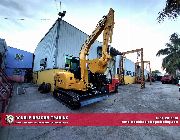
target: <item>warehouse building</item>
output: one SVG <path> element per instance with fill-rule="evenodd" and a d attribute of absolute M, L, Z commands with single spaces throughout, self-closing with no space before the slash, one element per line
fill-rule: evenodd
<path fill-rule="evenodd" d="M 65 70 L 66 69 L 66 65 L 70 61 L 68 61 L 70 57 L 78 57 L 81 49 L 81 47 L 87 38 L 88 36 L 87 34 L 70 24 L 63 20 L 59 18 L 56 21 L 46 34 L 41 40 L 38 44 L 36 49 L 35 50 L 34 54 L 35 56 L 34 60 L 33 75 L 34 83 L 41 84 L 44 82 L 47 83 L 51 83 L 51 85 L 54 85 L 54 75 L 59 71 Z M 117 77 L 119 65 L 120 56 L 118 55 L 121 53 L 112 47 L 110 47 L 111 48 L 110 50 L 112 58 L 111 62 L 109 63 L 107 72 L 105 73 L 108 77 L 108 70 L 110 69 L 112 73 L 112 75 Z M 92 46 L 90 50 L 88 58 L 90 59 L 94 59 L 100 57 L 101 53 L 101 46 L 102 46 L 101 42 L 97 41 L 95 41 Z M 134 70 L 134 63 L 128 59 L 126 59 L 126 69 L 127 71 L 131 71 L 131 77 L 128 75 L 126 75 L 132 79 Z M 133 80 L 129 80 L 128 83 L 133 83 Z M 52 89 L 53 91 L 53 86 Z"/>
<path fill-rule="evenodd" d="M 34 61 L 34 65 L 33 70 L 34 74 L 34 78 L 33 78 L 35 83 L 40 84 L 43 82 L 53 83 L 53 77 L 56 72 L 60 70 L 63 70 L 67 67 L 65 67 L 68 62 L 69 57 L 78 57 L 81 49 L 81 47 L 85 41 L 88 37 L 88 35 L 75 27 L 74 26 L 59 18 L 58 18 L 54 24 L 47 33 L 42 39 L 37 46 L 34 53 L 35 56 Z M 88 59 L 94 59 L 100 56 L 101 54 L 101 46 L 102 46 L 101 42 L 97 41 L 95 41 L 92 45 L 91 50 L 90 48 Z M 120 52 L 112 48 L 110 50 L 113 57 L 113 61 L 115 62 L 116 57 L 113 56 Z M 112 74 L 115 74 L 115 67 L 112 72 Z M 48 75 L 48 80 L 47 78 Z"/>
<path fill-rule="evenodd" d="M 32 53 L 17 49 L 18 48 L 9 47 L 8 45 L 7 49 L 6 60 L 6 67 L 5 71 L 9 79 L 16 82 L 29 82 L 31 81 L 30 78 L 33 79 L 30 76 L 32 72 L 33 62 L 33 55 Z"/>
<path fill-rule="evenodd" d="M 33 71 L 39 71 L 45 69 L 50 69 L 57 68 L 64 69 L 67 58 L 73 56 L 78 57 L 80 52 L 81 47 L 85 41 L 87 39 L 88 35 L 71 25 L 65 21 L 60 19 L 58 19 L 54 24 L 52 27 L 44 37 L 39 43 L 34 53 L 35 57 L 34 62 L 34 66 Z M 101 43 L 97 41 L 95 41 L 90 50 L 89 57 L 89 59 L 97 58 L 97 47 L 102 45 L 101 44 Z M 45 64 L 44 66 L 42 65 Z"/>

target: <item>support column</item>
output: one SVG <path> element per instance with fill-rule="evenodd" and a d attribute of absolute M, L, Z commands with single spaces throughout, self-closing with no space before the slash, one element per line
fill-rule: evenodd
<path fill-rule="evenodd" d="M 119 72 L 120 76 L 119 77 L 120 83 L 124 85 L 125 81 L 124 83 L 124 72 L 123 67 L 124 59 L 124 55 L 121 55 L 120 64 L 120 74 Z"/>
<path fill-rule="evenodd" d="M 143 54 L 143 48 L 141 48 L 141 89 L 145 88 L 145 82 L 144 71 L 144 67 Z"/>
<path fill-rule="evenodd" d="M 136 62 L 135 65 L 135 83 L 138 83 L 138 70 L 137 65 L 138 67 L 138 62 Z"/>
<path fill-rule="evenodd" d="M 56 38 L 56 43 L 55 47 L 56 49 L 54 55 L 55 60 L 54 64 L 55 62 L 54 68 L 58 68 L 58 53 L 59 39 L 60 26 L 60 22 L 63 20 L 60 18 L 58 18 L 57 22 L 56 20 L 57 24 L 57 28 L 56 31 L 57 29 Z"/>
<path fill-rule="evenodd" d="M 150 81 L 150 85 L 152 85 L 152 77 L 151 70 L 150 61 L 149 64 L 150 76 L 149 74 Z"/>

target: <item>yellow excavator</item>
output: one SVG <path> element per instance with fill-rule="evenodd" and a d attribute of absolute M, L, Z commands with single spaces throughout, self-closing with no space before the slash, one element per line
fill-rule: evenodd
<path fill-rule="evenodd" d="M 70 61 L 70 65 L 68 70 L 64 72 L 57 72 L 54 78 L 55 82 L 55 88 L 53 94 L 54 96 L 71 109 L 77 109 L 83 106 L 96 102 L 100 101 L 106 98 L 107 98 L 109 91 L 108 93 L 107 84 L 108 82 L 106 76 L 104 74 L 107 68 L 108 63 L 111 58 L 108 44 L 112 42 L 112 37 L 114 25 L 114 10 L 110 7 L 109 13 L 100 20 L 97 25 L 95 29 L 82 46 L 80 52 L 79 57 L 72 57 Z M 102 54 L 100 58 L 98 58 L 90 60 L 87 58 L 90 50 L 91 46 L 102 32 L 103 32 Z"/>

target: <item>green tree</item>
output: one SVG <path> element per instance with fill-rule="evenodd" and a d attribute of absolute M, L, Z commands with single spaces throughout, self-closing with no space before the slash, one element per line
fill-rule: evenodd
<path fill-rule="evenodd" d="M 168 18 L 172 19 L 176 19 L 180 14 L 180 0 L 166 0 L 166 5 L 164 9 L 162 11 L 157 14 L 159 14 L 158 19 L 157 17 L 158 22 L 164 21 L 164 19 L 168 17 Z"/>
<path fill-rule="evenodd" d="M 161 73 L 159 70 L 155 70 L 153 72 L 152 70 L 152 75 L 157 81 L 158 74 Z"/>
<path fill-rule="evenodd" d="M 164 49 L 159 50 L 156 55 L 156 56 L 165 55 L 165 57 L 163 59 L 162 66 L 165 71 L 166 69 L 166 72 L 170 74 L 175 75 L 177 69 L 180 69 L 180 39 L 178 34 L 177 33 L 173 33 L 170 37 L 170 43 L 166 43 L 166 48 Z"/>
<path fill-rule="evenodd" d="M 158 70 L 154 70 L 153 72 L 152 70 L 152 75 L 154 76 L 158 74 L 158 73 L 162 73 Z"/>

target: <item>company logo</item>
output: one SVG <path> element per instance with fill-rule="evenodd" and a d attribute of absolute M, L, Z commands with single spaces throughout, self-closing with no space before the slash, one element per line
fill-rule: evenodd
<path fill-rule="evenodd" d="M 10 115 L 6 115 L 6 118 L 5 119 L 8 124 L 12 124 L 14 121 L 15 120 L 14 116 Z"/>

